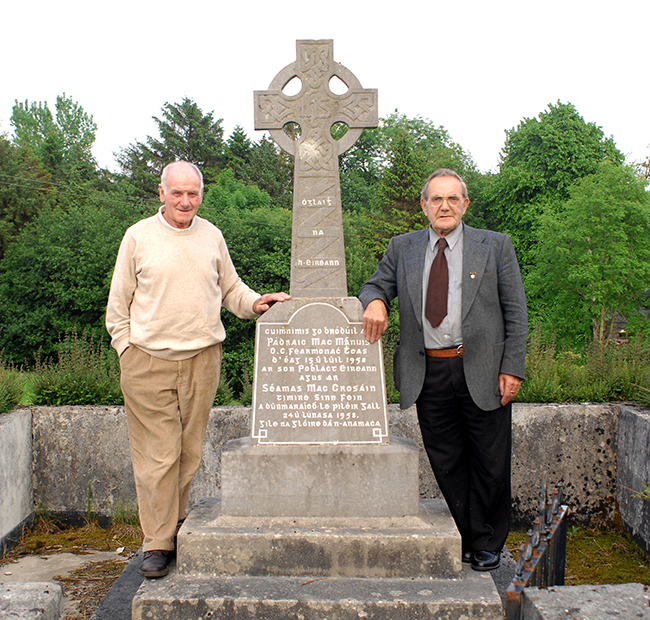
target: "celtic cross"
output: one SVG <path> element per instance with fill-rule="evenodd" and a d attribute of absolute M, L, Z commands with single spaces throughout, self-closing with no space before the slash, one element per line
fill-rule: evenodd
<path fill-rule="evenodd" d="M 378 123 L 377 89 L 363 89 L 358 80 L 348 69 L 333 60 L 333 40 L 297 40 L 297 60 L 280 71 L 265 91 L 255 91 L 255 129 L 268 130 L 280 147 L 294 156 L 294 184 L 291 273 L 291 295 L 296 298 L 347 297 L 347 290 L 338 157 L 356 142 L 364 128 L 376 127 Z M 336 95 L 328 86 L 335 75 L 348 87 L 347 93 Z M 301 81 L 301 89 L 297 95 L 288 95 L 282 90 L 296 76 Z M 343 122 L 349 130 L 337 141 L 332 135 L 332 126 Z M 301 127 L 295 140 L 283 128 L 292 123 Z"/>

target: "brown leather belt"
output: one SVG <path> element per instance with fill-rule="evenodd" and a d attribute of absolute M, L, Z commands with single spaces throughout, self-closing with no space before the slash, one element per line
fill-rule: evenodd
<path fill-rule="evenodd" d="M 446 349 L 426 349 L 426 355 L 431 357 L 438 358 L 444 358 L 463 357 L 463 345 L 461 345 L 456 348 Z"/>

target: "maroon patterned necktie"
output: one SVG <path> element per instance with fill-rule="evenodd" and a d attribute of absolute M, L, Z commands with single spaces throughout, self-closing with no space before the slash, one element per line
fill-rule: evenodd
<path fill-rule="evenodd" d="M 438 242 L 438 252 L 432 263 L 429 278 L 425 309 L 425 315 L 427 319 L 433 327 L 438 327 L 441 323 L 447 314 L 448 285 L 449 281 L 448 269 L 448 265 L 444 250 L 448 246 L 447 242 L 444 238 L 440 238 Z"/>

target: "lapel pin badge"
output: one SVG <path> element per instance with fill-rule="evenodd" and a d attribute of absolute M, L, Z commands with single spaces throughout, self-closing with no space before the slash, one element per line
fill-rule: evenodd
<path fill-rule="evenodd" d="M 476 275 L 475 271 L 470 273 L 470 278 L 473 279 L 475 279 Z"/>

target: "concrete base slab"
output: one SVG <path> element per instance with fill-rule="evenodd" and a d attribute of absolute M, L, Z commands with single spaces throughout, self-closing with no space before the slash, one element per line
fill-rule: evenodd
<path fill-rule="evenodd" d="M 444 500 L 421 500 L 419 515 L 396 518 L 340 518 L 234 517 L 223 514 L 218 498 L 203 498 L 195 506 L 178 535 L 178 564 L 180 573 L 217 576 L 232 575 L 391 578 L 457 578 L 461 571 L 461 539 Z"/>
<path fill-rule="evenodd" d="M 418 448 L 412 439 L 392 437 L 390 445 L 251 445 L 250 436 L 229 441 L 222 453 L 221 462 L 221 493 L 223 514 L 235 516 L 348 517 L 373 517 L 400 516 L 418 513 L 419 489 L 419 463 Z"/>
<path fill-rule="evenodd" d="M 0 583 L 0 620 L 58 620 L 62 617 L 63 605 L 63 595 L 61 586 L 55 583 L 43 582 L 32 582 L 28 583 L 14 583 L 8 584 Z"/>
<path fill-rule="evenodd" d="M 631 620 L 635 619 L 650 620 L 650 590 L 644 584 L 632 584 L 608 585 L 555 586 L 545 589 L 525 588 L 523 594 L 523 616 L 528 620 L 612 620 L 619 619 Z"/>
<path fill-rule="evenodd" d="M 14 562 L 3 565 L 0 571 L 0 582 L 7 584 L 24 582 L 48 582 L 57 576 L 68 576 L 71 572 L 94 562 L 102 562 L 112 560 L 125 560 L 124 556 L 113 551 L 107 552 L 93 551 L 81 554 L 61 553 L 46 555 L 26 555 Z"/>
<path fill-rule="evenodd" d="M 464 566 L 461 578 L 450 580 L 420 579 L 368 579 L 269 577 L 245 577 L 199 578 L 193 575 L 183 575 L 174 570 L 165 578 L 157 580 L 145 580 L 133 601 L 132 620 L 198 620 L 212 617 L 227 620 L 251 620 L 261 618 L 268 620 L 331 620 L 335 618 L 339 620 L 409 620 L 413 618 L 420 620 L 440 619 L 451 620 L 501 620 L 503 616 L 501 601 L 489 574 L 475 572 Z"/>

